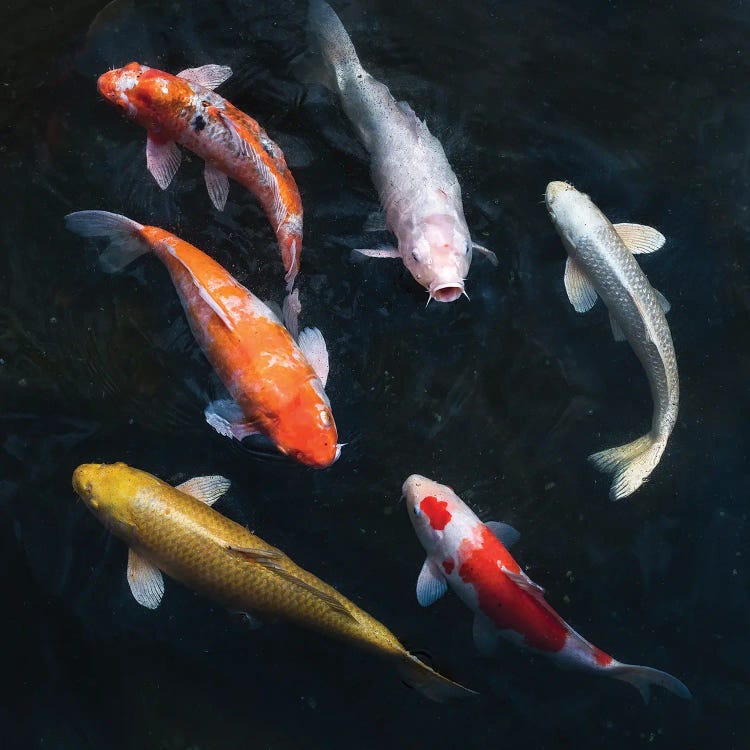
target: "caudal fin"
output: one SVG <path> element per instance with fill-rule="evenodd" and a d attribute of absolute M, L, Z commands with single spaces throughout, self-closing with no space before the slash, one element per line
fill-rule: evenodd
<path fill-rule="evenodd" d="M 99 258 L 103 270 L 110 272 L 119 271 L 138 257 L 152 249 L 142 233 L 144 226 L 124 216 L 104 211 L 88 210 L 68 214 L 65 218 L 67 229 L 84 237 L 107 238 L 110 242 Z"/>
<path fill-rule="evenodd" d="M 656 440 L 651 433 L 647 434 L 628 444 L 595 453 L 589 456 L 589 460 L 598 470 L 614 475 L 609 495 L 611 500 L 618 500 L 628 496 L 637 490 L 647 479 L 658 463 L 666 446 L 666 442 L 662 440 Z"/>
<path fill-rule="evenodd" d="M 399 665 L 399 672 L 406 683 L 430 699 L 437 702 L 444 702 L 452 699 L 465 698 L 477 695 L 475 691 L 465 687 L 441 675 L 416 657 L 405 651 Z"/>
<path fill-rule="evenodd" d="M 606 669 L 606 674 L 615 678 L 632 684 L 640 693 L 645 703 L 649 702 L 651 685 L 657 685 L 664 688 L 686 700 L 692 699 L 692 695 L 688 688 L 678 679 L 668 673 L 649 667 L 635 665 L 619 664 Z"/>
<path fill-rule="evenodd" d="M 356 51 L 346 30 L 334 10 L 323 0 L 311 0 L 308 15 L 309 31 L 323 59 L 322 69 L 314 71 L 309 67 L 307 78 L 316 78 L 322 83 L 333 90 L 340 92 L 345 82 L 362 71 Z"/>

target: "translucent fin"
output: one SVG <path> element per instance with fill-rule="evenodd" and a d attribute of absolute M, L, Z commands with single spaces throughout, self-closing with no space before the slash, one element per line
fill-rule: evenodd
<path fill-rule="evenodd" d="M 523 571 L 516 573 L 503 568 L 502 569 L 506 576 L 514 582 L 520 588 L 536 597 L 543 598 L 545 593 L 543 588 L 530 579 Z"/>
<path fill-rule="evenodd" d="M 174 141 L 169 141 L 162 143 L 157 142 L 149 132 L 147 139 L 146 154 L 147 168 L 161 189 L 167 189 L 180 165 L 182 156 L 180 151 Z"/>
<path fill-rule="evenodd" d="M 481 612 L 477 612 L 473 620 L 472 633 L 474 642 L 477 649 L 482 656 L 488 657 L 493 655 L 497 646 L 498 634 L 498 630 L 489 618 Z"/>
<path fill-rule="evenodd" d="M 613 335 L 615 341 L 620 342 L 625 341 L 626 337 L 619 324 L 612 315 L 610 312 L 609 317 L 611 328 Z"/>
<path fill-rule="evenodd" d="M 666 689 L 683 699 L 688 700 L 692 699 L 692 695 L 688 688 L 678 679 L 668 673 L 649 667 L 634 665 L 619 664 L 605 669 L 604 673 L 616 679 L 631 683 L 638 690 L 646 704 L 650 701 L 650 685 L 657 685 Z"/>
<path fill-rule="evenodd" d="M 305 328 L 299 335 L 298 344 L 305 357 L 314 370 L 324 387 L 326 385 L 329 372 L 329 359 L 326 344 L 322 333 L 316 328 Z"/>
<path fill-rule="evenodd" d="M 457 683 L 441 675 L 435 671 L 411 654 L 405 651 L 399 666 L 399 671 L 403 680 L 412 687 L 430 699 L 437 702 L 444 702 L 448 700 L 476 696 L 476 692 Z"/>
<path fill-rule="evenodd" d="M 648 226 L 630 223 L 622 223 L 613 225 L 618 235 L 629 250 L 634 254 L 643 254 L 655 252 L 661 248 L 665 243 L 665 237 L 657 230 Z"/>
<path fill-rule="evenodd" d="M 671 308 L 671 306 L 669 302 L 664 295 L 654 288 L 653 291 L 662 309 L 665 314 L 669 312 Z"/>
<path fill-rule="evenodd" d="M 628 444 L 598 452 L 589 456 L 589 461 L 600 471 L 614 475 L 609 494 L 610 500 L 618 500 L 628 496 L 637 490 L 647 479 L 658 463 L 667 444 L 654 439 L 650 433 L 647 434 Z"/>
<path fill-rule="evenodd" d="M 142 234 L 143 226 L 127 217 L 109 212 L 89 210 L 68 214 L 65 218 L 67 229 L 84 237 L 103 237 L 109 240 L 108 248 L 99 256 L 100 264 L 105 271 L 110 272 L 119 271 L 131 262 L 151 249 L 149 244 Z"/>
<path fill-rule="evenodd" d="M 164 594 L 164 583 L 161 571 L 131 548 L 128 553 L 127 576 L 128 583 L 135 600 L 143 606 L 149 609 L 157 609 Z"/>
<path fill-rule="evenodd" d="M 248 420 L 237 403 L 231 399 L 224 399 L 211 402 L 205 409 L 204 414 L 207 423 L 220 434 L 240 441 L 246 437 L 260 432 L 252 421 Z"/>
<path fill-rule="evenodd" d="M 564 278 L 564 282 L 567 294 L 571 303 L 576 311 L 580 313 L 590 310 L 596 302 L 597 298 L 596 292 L 588 279 L 580 267 L 568 256 L 566 263 Z"/>
<path fill-rule="evenodd" d="M 174 488 L 197 499 L 211 506 L 221 497 L 226 493 L 232 483 L 223 476 L 217 475 L 212 475 L 208 476 L 201 476 L 195 477 L 180 484 Z"/>
<path fill-rule="evenodd" d="M 204 177 L 209 196 L 213 204 L 217 210 L 223 211 L 225 207 L 229 191 L 229 181 L 228 176 L 211 164 L 207 162 L 205 162 Z"/>
<path fill-rule="evenodd" d="M 387 227 L 385 214 L 383 210 L 379 210 L 369 214 L 364 224 L 363 229 L 364 232 L 376 232 L 387 231 Z"/>
<path fill-rule="evenodd" d="M 477 243 L 472 241 L 472 249 L 482 254 L 495 266 L 499 266 L 499 261 L 495 253 L 487 248 Z"/>
<path fill-rule="evenodd" d="M 353 251 L 365 256 L 375 258 L 401 258 L 399 251 L 395 248 L 367 249 L 360 249 L 358 248 Z"/>
<path fill-rule="evenodd" d="M 286 296 L 283 303 L 282 316 L 283 323 L 292 336 L 296 341 L 299 337 L 299 316 L 301 312 L 301 304 L 299 298 L 299 290 L 297 288 Z"/>
<path fill-rule="evenodd" d="M 516 529 L 509 525 L 501 522 L 493 521 L 489 521 L 485 524 L 493 534 L 506 548 L 509 548 L 513 545 L 520 539 L 520 534 Z"/>
<path fill-rule="evenodd" d="M 426 558 L 419 574 L 416 586 L 416 595 L 418 602 L 423 608 L 431 605 L 445 594 L 448 586 L 445 578 L 435 563 L 430 558 Z"/>
<path fill-rule="evenodd" d="M 230 67 L 213 64 L 209 64 L 199 67 L 185 69 L 176 75 L 188 81 L 212 90 L 216 88 L 227 80 L 232 76 L 232 70 Z"/>

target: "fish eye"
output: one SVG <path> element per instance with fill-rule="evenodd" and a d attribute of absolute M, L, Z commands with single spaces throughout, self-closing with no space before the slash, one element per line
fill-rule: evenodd
<path fill-rule="evenodd" d="M 467 244 L 465 249 L 465 253 L 466 255 L 470 254 L 472 248 L 471 244 Z"/>
<path fill-rule="evenodd" d="M 414 515 L 417 517 L 421 516 L 421 510 L 418 505 L 415 505 L 413 508 Z"/>
<path fill-rule="evenodd" d="M 321 423 L 324 427 L 329 427 L 331 424 L 331 414 L 325 409 L 320 411 L 319 415 L 319 419 Z"/>
<path fill-rule="evenodd" d="M 412 249 L 411 254 L 414 260 L 419 262 L 420 258 L 419 257 L 418 251 L 416 248 Z"/>
<path fill-rule="evenodd" d="M 210 104 L 208 101 L 204 100 L 202 100 L 201 105 L 205 108 L 206 108 L 210 106 Z"/>

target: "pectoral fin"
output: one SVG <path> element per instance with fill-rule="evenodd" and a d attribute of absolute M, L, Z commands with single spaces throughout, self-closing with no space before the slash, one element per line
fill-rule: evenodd
<path fill-rule="evenodd" d="M 653 289 L 655 295 L 662 309 L 665 314 L 669 312 L 671 308 L 670 304 L 666 297 L 657 290 Z"/>
<path fill-rule="evenodd" d="M 161 571 L 136 552 L 131 548 L 128 552 L 127 578 L 130 589 L 136 601 L 143 606 L 149 609 L 157 609 L 164 594 L 164 583 Z"/>
<path fill-rule="evenodd" d="M 228 176 L 211 164 L 206 161 L 204 172 L 204 178 L 209 196 L 213 204 L 217 210 L 223 211 L 225 207 L 229 191 L 229 181 Z"/>
<path fill-rule="evenodd" d="M 585 312 L 591 309 L 597 300 L 597 294 L 586 275 L 577 263 L 568 257 L 566 263 L 564 278 L 565 287 L 570 301 L 576 311 L 580 313 Z"/>
<path fill-rule="evenodd" d="M 298 344 L 305 357 L 325 388 L 329 371 L 329 359 L 326 344 L 322 333 L 316 328 L 305 328 L 299 333 Z"/>
<path fill-rule="evenodd" d="M 447 590 L 447 582 L 436 564 L 427 558 L 424 563 L 418 577 L 416 588 L 416 594 L 418 602 L 422 607 L 428 607 L 444 595 Z"/>
<path fill-rule="evenodd" d="M 630 223 L 622 223 L 613 225 L 615 230 L 625 245 L 634 254 L 643 254 L 655 252 L 661 248 L 665 243 L 665 237 L 657 230 L 648 226 Z"/>
<path fill-rule="evenodd" d="M 477 649 L 482 656 L 489 657 L 495 652 L 498 638 L 498 633 L 497 629 L 490 619 L 481 612 L 477 612 L 474 618 L 472 632 L 474 642 Z"/>
<path fill-rule="evenodd" d="M 387 226 L 385 214 L 381 209 L 377 211 L 369 214 L 365 221 L 363 228 L 364 232 L 376 232 L 387 231 Z"/>
<path fill-rule="evenodd" d="M 226 493 L 232 483 L 221 475 L 212 475 L 208 476 L 198 476 L 184 482 L 174 488 L 185 493 L 211 506 L 222 496 Z"/>
<path fill-rule="evenodd" d="M 223 436 L 233 438 L 240 441 L 246 437 L 260 432 L 253 422 L 247 419 L 238 404 L 230 399 L 212 401 L 205 409 L 204 414 L 207 423 Z"/>
<path fill-rule="evenodd" d="M 171 182 L 181 163 L 181 153 L 174 141 L 159 142 L 152 134 L 148 132 L 146 150 L 147 168 L 161 189 L 166 189 Z"/>
<path fill-rule="evenodd" d="M 499 261 L 495 253 L 487 248 L 477 243 L 472 241 L 472 249 L 482 254 L 495 266 L 499 266 Z"/>
<path fill-rule="evenodd" d="M 188 81 L 212 90 L 227 80 L 232 74 L 232 70 L 230 67 L 213 64 L 209 64 L 200 67 L 184 69 L 176 75 Z"/>
<path fill-rule="evenodd" d="M 619 324 L 612 315 L 610 312 L 609 318 L 614 340 L 618 342 L 621 342 L 626 340 L 625 334 Z"/>
<path fill-rule="evenodd" d="M 362 249 L 358 248 L 353 251 L 362 255 L 373 258 L 391 258 L 389 259 L 402 258 L 397 248 L 366 249 Z"/>
<path fill-rule="evenodd" d="M 489 521 L 485 524 L 493 534 L 506 548 L 509 548 L 513 545 L 520 539 L 520 534 L 516 529 L 509 525 L 501 522 L 493 521 Z"/>

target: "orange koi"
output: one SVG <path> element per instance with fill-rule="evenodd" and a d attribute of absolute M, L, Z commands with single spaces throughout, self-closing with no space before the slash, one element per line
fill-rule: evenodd
<path fill-rule="evenodd" d="M 185 70 L 175 75 L 133 62 L 123 67 L 104 73 L 98 80 L 98 89 L 102 96 L 133 120 L 147 129 L 146 160 L 148 169 L 162 190 L 169 186 L 181 162 L 181 153 L 176 144 L 183 146 L 205 160 L 205 181 L 211 201 L 218 210 L 224 210 L 229 190 L 229 177 L 240 183 L 257 197 L 275 231 L 286 273 L 287 288 L 290 292 L 299 269 L 302 244 L 303 216 L 300 193 L 280 148 L 257 122 L 212 90 L 233 74 L 229 66 L 209 65 Z"/>
<path fill-rule="evenodd" d="M 67 228 L 85 237 L 106 237 L 111 243 L 99 258 L 104 271 L 118 271 L 145 252 L 153 251 L 169 271 L 196 340 L 233 398 L 210 403 L 205 412 L 206 421 L 222 434 L 239 440 L 254 433 L 263 433 L 284 453 L 304 464 L 320 468 L 330 466 L 339 456 L 341 447 L 337 442 L 337 432 L 328 398 L 324 390 L 329 368 L 327 349 L 319 329 L 304 329 L 297 343 L 272 311 L 209 256 L 171 233 L 153 226 L 145 226 L 123 216 L 103 211 L 80 211 L 66 216 Z"/>

